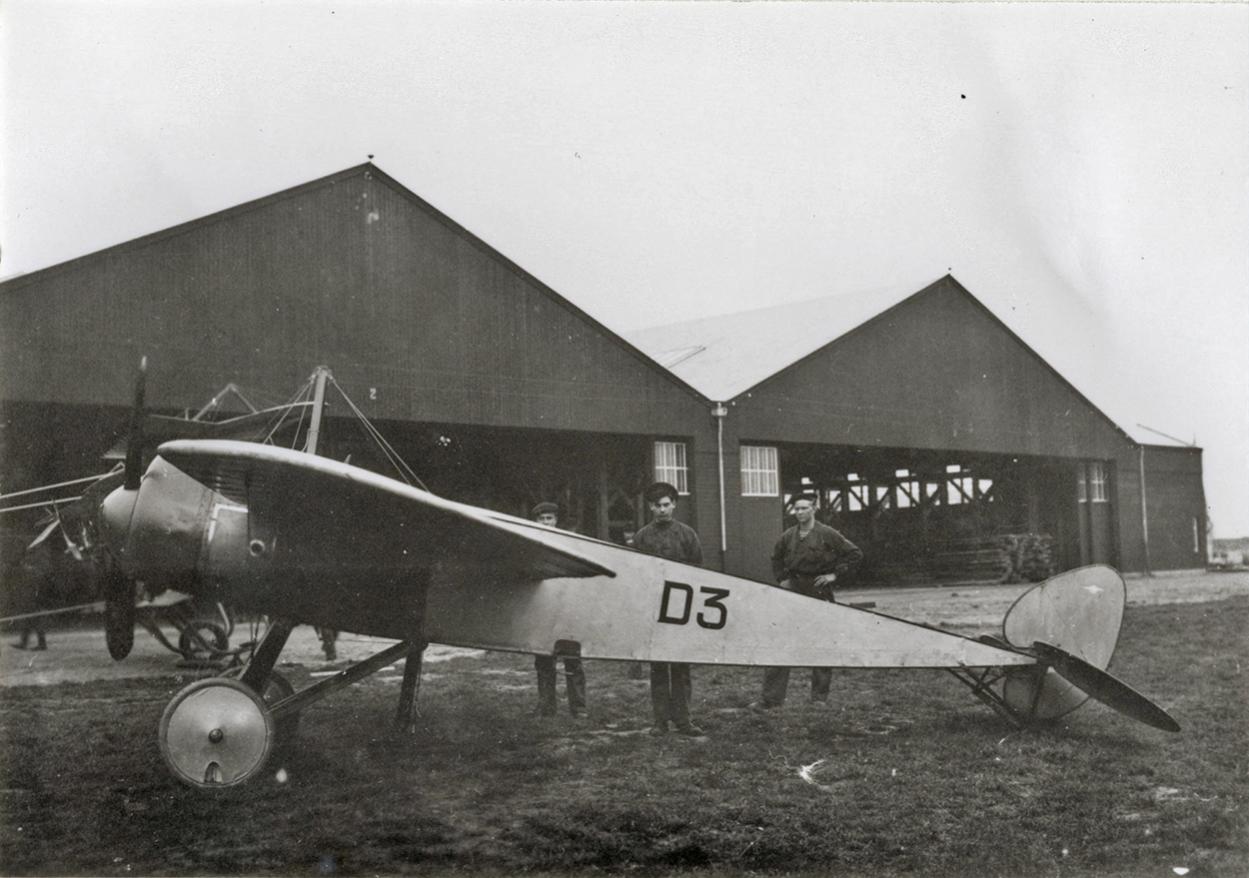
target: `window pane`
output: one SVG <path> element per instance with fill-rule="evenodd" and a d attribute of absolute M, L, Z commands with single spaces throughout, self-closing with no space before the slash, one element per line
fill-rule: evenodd
<path fill-rule="evenodd" d="M 1099 462 L 1095 462 L 1090 465 L 1090 482 L 1089 491 L 1090 497 L 1093 502 L 1107 502 L 1108 497 L 1106 489 L 1106 476 L 1104 464 Z"/>
<path fill-rule="evenodd" d="M 740 450 L 742 496 L 777 496 L 779 492 L 779 470 L 777 448 L 765 446 L 749 446 L 743 445 Z"/>
<path fill-rule="evenodd" d="M 686 462 L 686 448 L 684 443 L 663 441 L 654 442 L 655 476 L 656 481 L 668 482 L 677 488 L 678 493 L 682 495 L 688 495 L 688 472 Z"/>

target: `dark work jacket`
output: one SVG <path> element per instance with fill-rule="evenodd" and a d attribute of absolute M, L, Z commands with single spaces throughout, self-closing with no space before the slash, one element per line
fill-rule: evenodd
<path fill-rule="evenodd" d="M 776 544 L 772 554 L 772 566 L 775 579 L 779 582 L 793 578 L 799 591 L 808 592 L 815 577 L 822 574 L 833 573 L 840 577 L 857 567 L 864 557 L 860 549 L 833 528 L 816 521 L 812 529 L 805 538 L 800 538 L 797 524 L 786 530 Z"/>
<path fill-rule="evenodd" d="M 645 553 L 695 565 L 702 565 L 703 559 L 700 540 L 696 532 L 690 526 L 674 520 L 669 522 L 653 521 L 637 531 L 633 540 L 633 547 Z"/>

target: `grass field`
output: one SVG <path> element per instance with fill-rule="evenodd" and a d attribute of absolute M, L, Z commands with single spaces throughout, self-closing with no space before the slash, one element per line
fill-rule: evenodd
<path fill-rule="evenodd" d="M 266 776 L 241 789 L 210 796 L 178 785 L 160 762 L 154 732 L 166 700 L 187 678 L 0 689 L 0 872 L 6 875 L 395 874 L 630 873 L 1051 876 L 1249 875 L 1249 689 L 1242 663 L 1249 663 L 1249 597 L 1216 602 L 1129 608 L 1112 670 L 1166 707 L 1185 727 L 1179 736 L 1157 732 L 1091 703 L 1048 730 L 1013 731 L 942 672 L 837 672 L 830 709 L 805 704 L 806 674 L 794 674 L 790 702 L 780 715 L 759 716 L 743 708 L 759 693 L 758 670 L 695 668 L 695 714 L 709 736 L 700 740 L 647 736 L 648 686 L 619 664 L 588 663 L 591 720 L 540 719 L 530 714 L 535 699 L 531 659 L 497 654 L 434 665 L 423 679 L 421 728 L 415 737 L 397 739 L 388 729 L 399 683 L 382 674 L 307 709 L 296 746 L 273 762 Z M 306 670 L 293 669 L 293 682 L 306 683 Z"/>

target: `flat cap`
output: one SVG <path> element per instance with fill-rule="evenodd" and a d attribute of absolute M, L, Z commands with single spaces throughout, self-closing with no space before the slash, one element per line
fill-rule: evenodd
<path fill-rule="evenodd" d="M 651 503 L 656 503 L 664 497 L 668 497 L 675 503 L 679 497 L 679 492 L 674 486 L 666 482 L 655 482 L 646 488 L 644 494 L 646 500 Z"/>

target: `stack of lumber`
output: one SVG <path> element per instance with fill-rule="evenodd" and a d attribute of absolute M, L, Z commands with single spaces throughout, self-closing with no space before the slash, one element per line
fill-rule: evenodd
<path fill-rule="evenodd" d="M 1002 538 L 995 534 L 946 540 L 936 546 L 929 563 L 929 571 L 936 580 L 946 582 L 1000 582 L 1009 571 L 1007 556 L 1003 549 Z"/>

